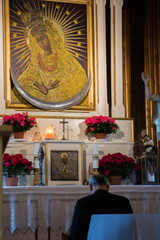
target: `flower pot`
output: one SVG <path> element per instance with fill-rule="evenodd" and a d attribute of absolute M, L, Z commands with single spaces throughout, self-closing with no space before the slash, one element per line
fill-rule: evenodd
<path fill-rule="evenodd" d="M 111 176 L 110 179 L 110 184 L 113 185 L 120 185 L 121 183 L 121 181 L 122 177 L 120 176 Z"/>
<path fill-rule="evenodd" d="M 6 177 L 6 185 L 9 186 L 17 186 L 18 182 L 18 179 L 20 178 L 16 177 Z"/>
<path fill-rule="evenodd" d="M 96 133 L 95 135 L 96 139 L 105 139 L 106 134 L 104 133 Z"/>
<path fill-rule="evenodd" d="M 24 137 L 24 132 L 13 132 L 14 139 L 23 139 Z"/>

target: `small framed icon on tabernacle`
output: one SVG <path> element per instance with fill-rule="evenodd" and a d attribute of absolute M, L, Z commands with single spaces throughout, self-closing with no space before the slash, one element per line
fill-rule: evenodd
<path fill-rule="evenodd" d="M 82 142 L 68 141 L 62 142 L 64 141 L 46 141 L 46 140 L 42 142 L 45 144 L 46 166 L 46 184 L 49 185 L 64 185 L 71 184 L 82 185 L 83 183 L 83 144 Z"/>

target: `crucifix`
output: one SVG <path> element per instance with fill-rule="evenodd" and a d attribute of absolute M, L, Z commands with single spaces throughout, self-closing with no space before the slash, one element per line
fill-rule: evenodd
<path fill-rule="evenodd" d="M 69 123 L 68 122 L 67 120 L 66 122 L 64 117 L 63 120 L 63 121 L 58 122 L 63 124 L 63 138 L 60 140 L 67 140 L 65 137 L 65 124 Z"/>

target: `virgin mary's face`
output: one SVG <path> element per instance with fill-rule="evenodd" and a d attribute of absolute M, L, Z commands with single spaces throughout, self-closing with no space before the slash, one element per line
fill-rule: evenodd
<path fill-rule="evenodd" d="M 48 52 L 51 51 L 51 46 L 48 38 L 46 34 L 44 33 L 40 33 L 39 35 L 38 33 L 35 37 L 36 40 L 38 44 L 43 50 Z"/>

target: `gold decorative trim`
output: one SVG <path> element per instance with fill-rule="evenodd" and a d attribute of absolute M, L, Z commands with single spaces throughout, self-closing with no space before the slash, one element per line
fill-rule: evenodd
<path fill-rule="evenodd" d="M 131 70 L 130 47 L 130 31 L 129 14 L 128 9 L 123 9 L 123 22 L 124 20 L 123 27 L 123 34 L 122 38 L 123 42 L 123 79 L 123 90 L 124 94 L 123 95 L 123 99 L 125 110 L 125 117 L 130 117 L 131 109 Z"/>
<path fill-rule="evenodd" d="M 80 109 L 82 113 L 83 112 L 90 112 L 91 110 L 93 111 L 95 110 L 95 106 L 94 103 L 91 103 L 90 106 L 86 106 L 86 107 L 84 110 L 82 106 L 77 106 L 75 110 L 74 107 L 68 110 L 49 110 L 46 112 L 66 112 L 64 113 L 68 112 L 66 113 L 71 112 L 79 112 Z M 45 111 L 40 109 L 34 108 L 27 108 L 26 106 L 23 108 L 24 105 L 23 104 L 19 104 L 18 108 L 16 104 L 11 104 L 9 100 L 6 100 L 7 109 L 14 109 L 16 111 L 20 111 L 18 110 L 26 111 L 24 110 L 29 111 L 39 112 L 43 112 Z"/>
<path fill-rule="evenodd" d="M 87 21 L 88 25 L 87 30 L 87 35 L 89 36 L 87 40 L 88 50 L 89 54 L 90 52 L 90 57 L 88 59 L 88 72 L 92 71 L 91 72 L 93 76 L 91 79 L 90 98 L 91 96 L 92 102 L 91 101 L 92 109 L 93 110 L 95 111 L 96 108 L 95 103 L 95 52 L 94 48 L 95 44 L 94 37 L 94 10 L 93 6 L 94 0 L 88 0 L 87 3 Z M 89 67 L 90 65 L 90 69 Z"/>
<path fill-rule="evenodd" d="M 115 4 L 113 7 L 113 50 L 114 54 L 113 52 L 114 64 L 114 106 L 116 106 L 116 49 L 115 34 Z"/>
<path fill-rule="evenodd" d="M 64 119 L 62 118 L 69 119 L 85 119 L 89 117 L 84 116 L 86 117 L 81 116 L 83 117 L 76 117 L 72 116 L 74 117 L 66 116 L 52 116 L 44 115 L 40 116 L 39 114 L 39 116 L 35 115 L 30 115 L 30 117 L 39 118 L 45 118 L 60 119 Z M 133 121 L 133 118 L 113 118 L 116 120 L 129 120 Z M 4 117 L 6 114 L 0 114 L 0 117 Z M 7 114 L 9 115 L 10 115 L 12 114 Z"/>
<path fill-rule="evenodd" d="M 4 61 L 5 63 L 5 67 L 6 71 L 4 71 L 4 79 L 8 79 L 7 80 L 4 85 L 6 87 L 5 91 L 5 95 L 6 103 L 8 102 L 8 99 L 11 99 L 11 93 L 10 88 L 11 90 L 11 84 L 9 80 L 10 80 L 10 26 L 9 22 L 10 16 L 8 9 L 9 9 L 9 0 L 4 0 L 3 3 L 3 5 L 7 6 L 5 8 L 3 11 L 3 12 L 5 15 L 4 17 L 6 26 L 8 26 L 3 29 L 4 37 L 4 47 L 5 57 Z"/>
<path fill-rule="evenodd" d="M 96 5 L 96 45 L 97 59 L 97 101 L 99 104 L 99 62 L 98 47 L 98 20 L 97 7 L 97 3 Z"/>
<path fill-rule="evenodd" d="M 132 120 L 131 123 L 131 141 L 134 142 L 134 120 Z"/>
<path fill-rule="evenodd" d="M 82 4 L 86 4 L 91 0 L 57 0 L 59 1 L 55 0 L 46 0 L 44 1 L 53 2 L 60 2 L 64 3 L 62 2 L 67 3 L 72 3 L 79 4 L 77 3 Z"/>
<path fill-rule="evenodd" d="M 133 118 L 125 118 L 127 117 L 124 118 L 118 117 L 113 119 L 118 120 L 133 120 Z"/>

